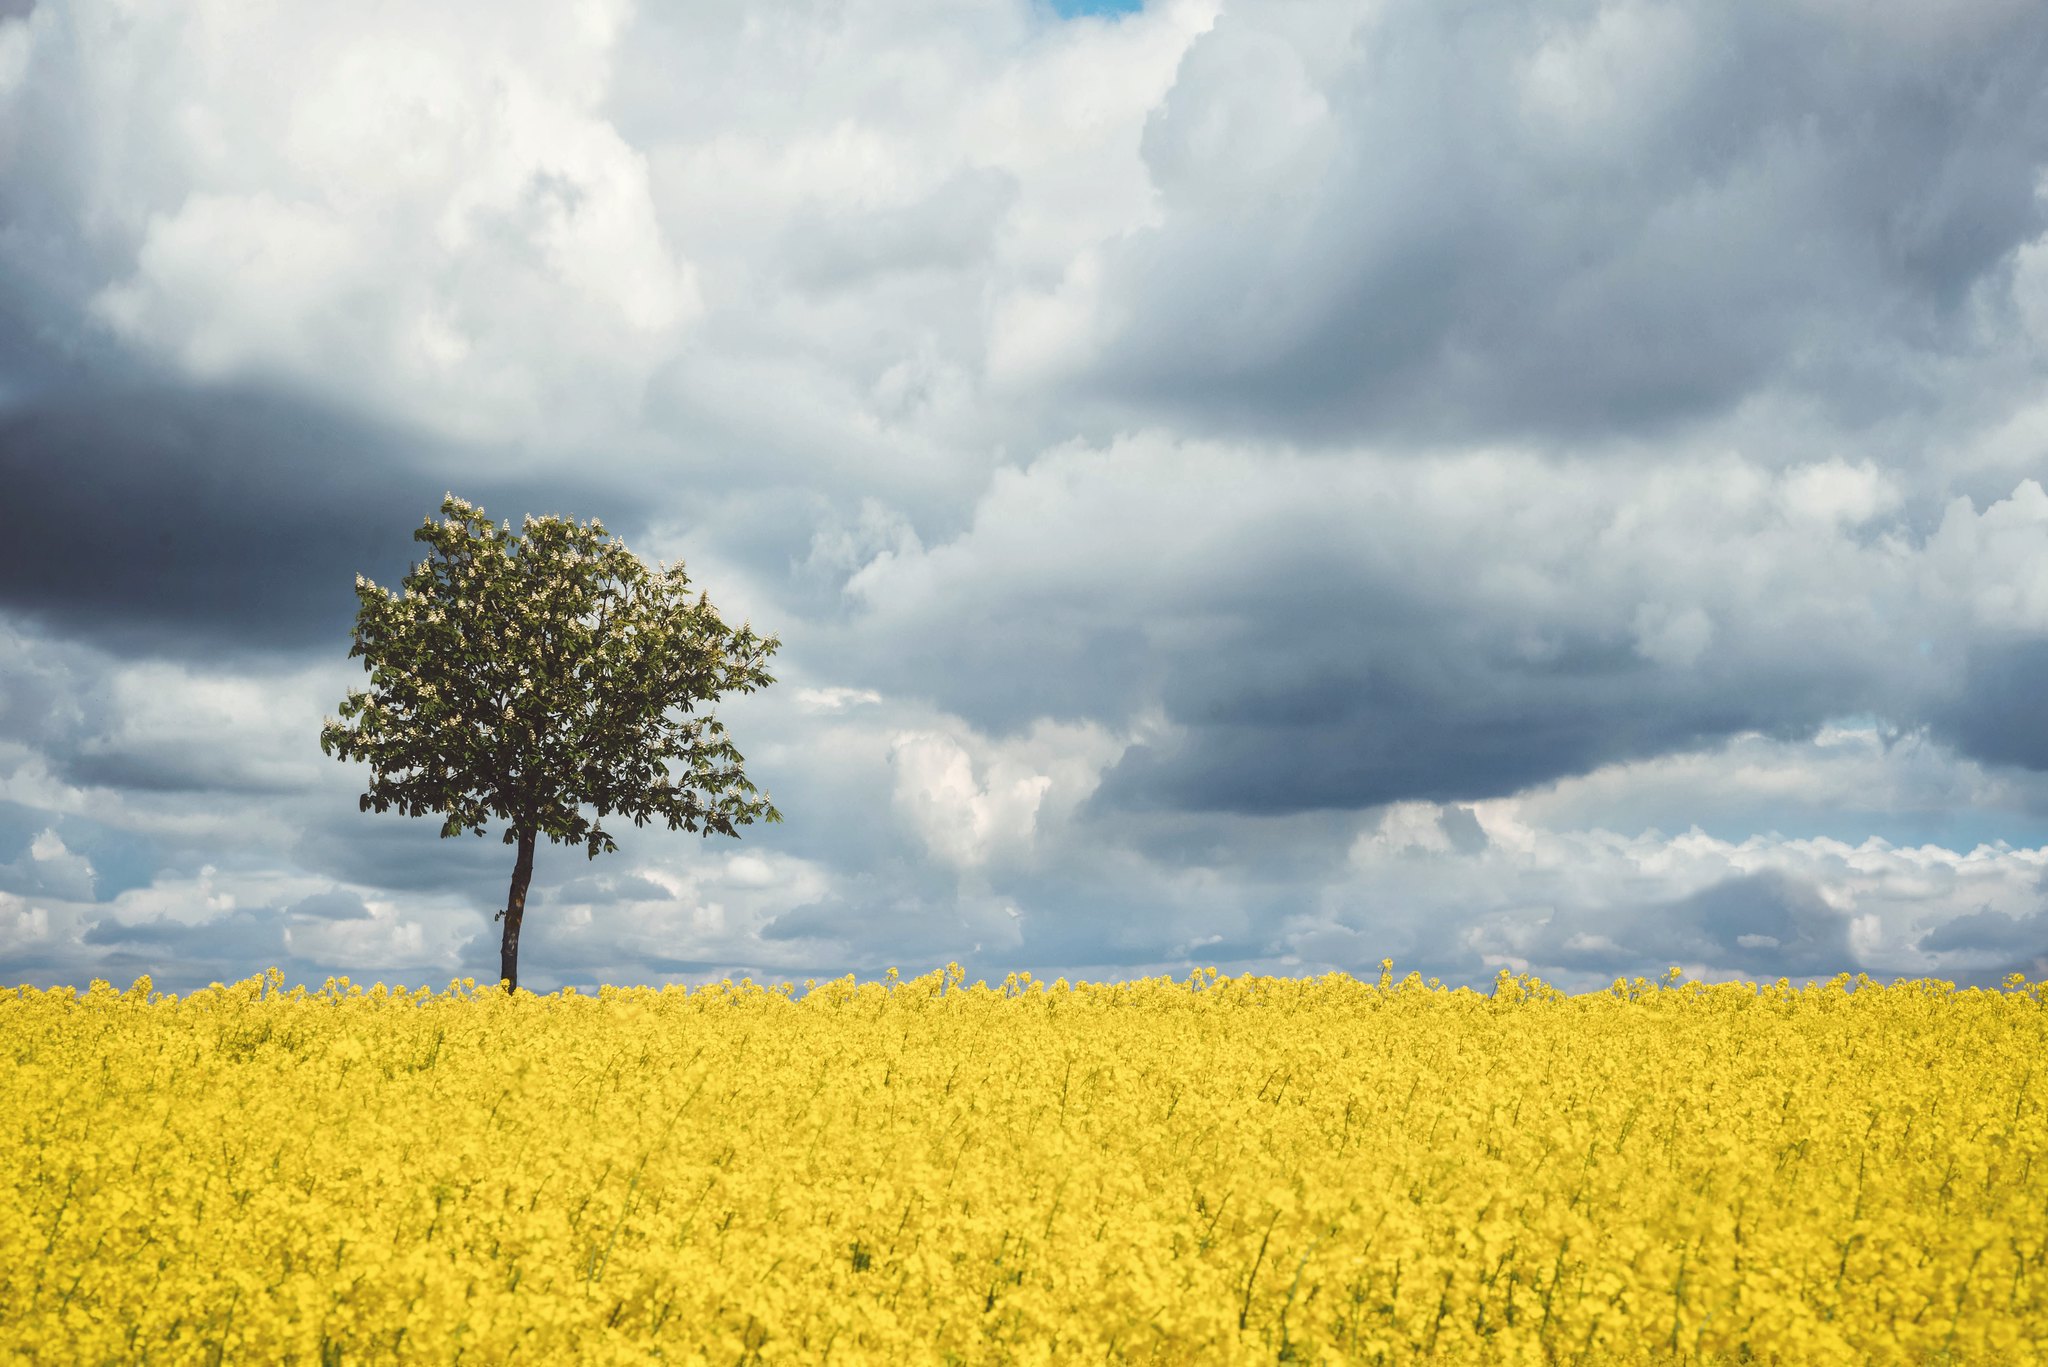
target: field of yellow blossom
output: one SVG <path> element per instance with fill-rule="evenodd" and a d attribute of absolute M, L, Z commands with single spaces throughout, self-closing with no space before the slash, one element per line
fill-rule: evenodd
<path fill-rule="evenodd" d="M 1207 969 L 1182 982 L 966 984 L 952 967 L 911 981 L 508 995 L 464 980 L 444 992 L 285 988 L 278 973 L 177 998 L 136 987 L 1 991 L 0 1350 L 26 1362 L 1364 1362 L 2028 1363 L 2048 1358 L 2048 983 L 1977 992 L 1930 981 L 1744 985 L 1638 980 L 1579 997 L 1504 974 L 1490 995 L 1418 980 L 1223 978 Z"/>

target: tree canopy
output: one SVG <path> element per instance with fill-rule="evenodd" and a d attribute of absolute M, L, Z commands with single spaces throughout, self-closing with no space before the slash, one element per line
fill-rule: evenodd
<path fill-rule="evenodd" d="M 504 977 L 515 985 L 517 934 L 535 837 L 585 845 L 589 859 L 618 847 L 602 823 L 614 815 L 707 835 L 782 816 L 745 776 L 742 757 L 715 716 L 698 708 L 726 693 L 749 693 L 775 682 L 764 666 L 781 642 L 724 624 L 705 593 L 692 598 L 682 563 L 650 569 L 593 520 L 527 516 L 518 534 L 452 493 L 413 535 L 434 551 L 406 576 L 402 595 L 357 576 L 359 607 L 350 657 L 363 657 L 372 687 L 352 691 L 320 731 L 323 753 L 370 763 L 374 775 L 358 809 L 443 815 L 443 838 L 505 821 L 504 842 L 521 846 L 507 909 Z"/>

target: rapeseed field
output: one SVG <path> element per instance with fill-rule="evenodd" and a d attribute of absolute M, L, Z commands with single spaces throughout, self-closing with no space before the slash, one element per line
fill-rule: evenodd
<path fill-rule="evenodd" d="M 966 984 L 955 967 L 909 981 L 508 995 L 464 979 L 444 992 L 285 988 L 279 973 L 178 998 L 135 987 L 0 992 L 0 1044 L 8 1061 L 0 1123 L 0 1348 L 34 1363 L 700 1362 L 2029 1363 L 2048 1357 L 2048 984 L 1959 991 L 1939 981 L 1713 984 L 1639 979 L 1579 997 L 1504 973 L 1490 995 L 1418 980 L 1225 978 L 1208 969 L 1180 982 Z"/>

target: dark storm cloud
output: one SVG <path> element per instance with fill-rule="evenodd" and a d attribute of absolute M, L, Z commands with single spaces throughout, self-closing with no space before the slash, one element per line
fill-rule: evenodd
<path fill-rule="evenodd" d="M 1324 439 L 1365 432 L 1592 434 L 1654 429 L 1674 418 L 1715 413 L 1762 386 L 1810 395 L 1858 422 L 1932 398 L 1925 359 L 1969 350 L 1969 294 L 2045 224 L 2035 188 L 2048 140 L 2048 11 L 2037 5 L 1961 6 L 1953 24 L 1926 10 L 1879 16 L 1860 7 L 1503 5 L 1474 7 L 1410 0 L 1378 9 L 1335 51 L 1286 33 L 1277 11 L 1231 9 L 1187 51 L 1176 86 L 1146 128 L 1144 155 L 1161 193 L 1162 222 L 1127 239 L 1110 266 L 1107 296 L 1130 323 L 1110 347 L 1094 392 L 1114 399 L 1117 386 L 1226 427 Z"/>
<path fill-rule="evenodd" d="M 1545 658 L 1530 661 L 1444 639 L 1442 629 L 1384 630 L 1356 610 L 1342 637 L 1317 649 L 1314 663 L 1269 671 L 1250 670 L 1245 662 L 1288 658 L 1290 646 L 1334 618 L 1312 602 L 1287 601 L 1276 587 L 1273 617 L 1214 630 L 1201 651 L 1179 660 L 1163 691 L 1168 714 L 1189 728 L 1178 739 L 1133 747 L 1105 778 L 1094 804 L 1263 814 L 1368 807 L 1409 798 L 1452 803 L 1500 796 L 1612 762 L 1690 749 L 1747 729 L 1790 740 L 1810 735 L 1826 717 L 1857 707 L 1857 681 L 1810 674 L 1789 657 L 1765 676 L 1734 683 L 1664 669 L 1634 653 L 1625 637 L 1565 639 Z"/>
<path fill-rule="evenodd" d="M 1788 740 L 1808 737 L 1828 718 L 1883 696 L 1879 679 L 1849 662 L 1789 654 L 1768 660 L 1673 670 L 1641 657 L 1626 629 L 1541 628 L 1539 647 L 1528 651 L 1516 637 L 1528 624 L 1472 609 L 1461 621 L 1441 621 L 1420 608 L 1416 587 L 1343 572 L 1307 576 L 1251 567 L 1242 591 L 1263 598 L 1256 612 L 1206 614 L 1197 649 L 1176 652 L 1158 693 L 1181 735 L 1130 748 L 1098 788 L 1091 810 L 1125 805 L 1246 814 L 1286 814 L 1416 799 L 1463 801 L 1504 795 L 1614 762 L 1693 748 L 1748 730 Z"/>
<path fill-rule="evenodd" d="M 630 538 L 639 503 L 601 480 L 567 472 L 546 484 L 434 474 L 452 455 L 446 446 L 278 392 L 247 386 L 188 389 L 104 385 L 45 394 L 0 414 L 0 487 L 6 490 L 7 535 L 0 537 L 0 603 L 58 634 L 90 640 L 117 652 L 206 661 L 225 653 L 346 650 L 355 613 L 354 577 L 358 572 L 393 588 L 426 551 L 410 537 L 452 488 L 499 520 L 558 510 L 583 519 L 595 516 Z M 150 782 L 144 773 L 120 781 Z"/>
<path fill-rule="evenodd" d="M 235 796 L 283 795 L 303 791 L 303 783 L 293 778 L 252 775 L 239 765 L 236 753 L 223 749 L 214 753 L 159 753 L 60 751 L 51 754 L 53 774 L 66 782 L 82 786 L 147 793 L 216 793 Z"/>
<path fill-rule="evenodd" d="M 1962 686 L 1957 695 L 1936 707 L 1931 728 L 1965 755 L 1989 763 L 2048 772 L 2048 707 L 2043 707 L 2043 689 L 2048 680 L 2048 639 L 1984 643 L 1969 648 Z"/>
<path fill-rule="evenodd" d="M 82 120 L 72 99 L 78 84 L 58 81 L 44 87 L 32 78 L 6 94 L 7 111 L 0 121 L 0 231 L 0 407 L 11 406 L 29 396 L 111 375 L 137 379 L 147 372 L 148 363 L 127 355 L 114 339 L 87 318 L 87 299 L 128 264 L 128 245 L 86 206 L 91 199 L 92 158 L 80 155 L 76 139 Z M 0 0 L 0 20 L 27 17 L 36 7 L 32 0 Z M 75 19 L 43 27 L 44 34 L 77 32 Z"/>

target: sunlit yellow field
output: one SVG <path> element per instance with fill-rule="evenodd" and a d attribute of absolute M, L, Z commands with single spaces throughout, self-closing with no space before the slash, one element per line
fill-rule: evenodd
<path fill-rule="evenodd" d="M 1418 981 L 1193 977 L 1111 985 L 963 984 L 956 969 L 905 982 L 515 996 L 465 982 L 444 993 L 284 989 L 271 975 L 177 999 L 136 988 L 0 993 L 0 1044 L 8 1057 L 0 1151 L 0 1345 L 34 1362 L 1134 1361 L 2024 1363 L 2048 1357 L 2048 984 L 1981 993 L 1929 982 L 1751 986 L 1639 981 L 1577 998 L 1505 974 L 1491 996 Z"/>

